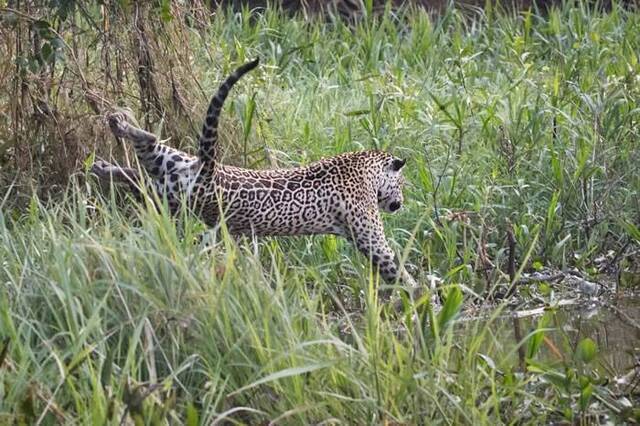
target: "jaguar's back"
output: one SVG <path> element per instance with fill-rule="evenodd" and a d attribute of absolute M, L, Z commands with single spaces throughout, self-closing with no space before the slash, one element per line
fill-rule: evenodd
<path fill-rule="evenodd" d="M 345 222 L 351 208 L 357 207 L 363 209 L 367 199 L 375 202 L 376 192 L 372 185 L 367 184 L 375 169 L 381 167 L 381 160 L 389 154 L 375 151 L 351 153 L 318 161 L 308 166 L 289 169 L 263 170 L 251 170 L 230 166 L 219 166 L 214 176 L 215 186 L 218 192 L 209 195 L 211 201 L 205 209 L 216 209 L 219 200 L 226 224 L 231 232 L 260 235 L 296 235 L 329 233 L 343 235 L 347 232 Z M 219 221 L 218 212 L 203 211 L 202 215 L 208 224 L 213 225 Z"/>

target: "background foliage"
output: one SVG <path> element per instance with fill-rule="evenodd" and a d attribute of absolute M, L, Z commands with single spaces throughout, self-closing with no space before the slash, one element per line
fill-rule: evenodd
<path fill-rule="evenodd" d="M 541 13 L 535 10 L 508 12 L 491 5 L 463 13 L 452 7 L 436 19 L 413 8 L 363 15 L 352 22 L 284 15 L 273 9 L 262 13 L 212 11 L 201 2 L 15 2 L 0 2 L 0 160 L 2 181 L 0 299 L 0 416 L 10 422 L 89 422 L 167 419 L 193 424 L 225 419 L 248 422 L 316 423 L 321 421 L 482 423 L 634 418 L 634 388 L 613 389 L 606 385 L 619 373 L 595 364 L 595 343 L 560 333 L 562 356 L 551 360 L 541 353 L 548 329 L 561 327 L 546 315 L 517 341 L 511 339 L 510 323 L 497 320 L 505 306 L 497 307 L 486 322 L 453 329 L 462 303 L 506 294 L 519 273 L 532 267 L 577 268 L 595 276 L 637 269 L 640 214 L 639 129 L 640 14 L 634 9 L 568 4 Z M 176 224 L 164 215 L 133 206 L 120 193 L 99 190 L 86 172 L 95 156 L 132 163 L 132 150 L 113 141 L 102 116 L 115 105 L 131 108 L 147 127 L 190 153 L 210 95 L 232 68 L 259 55 L 263 65 L 239 84 L 224 110 L 222 139 L 227 162 L 250 167 L 287 167 L 349 150 L 380 148 L 408 158 L 406 206 L 401 214 L 385 218 L 388 232 L 412 273 L 424 284 L 435 275 L 441 277 L 446 306 L 436 319 L 424 301 L 396 316 L 375 299 L 376 277 L 341 239 L 322 237 L 235 243 L 226 236 L 208 246 L 191 243 L 204 227 L 187 216 Z M 526 359 L 517 359 L 518 345 L 527 346 Z"/>

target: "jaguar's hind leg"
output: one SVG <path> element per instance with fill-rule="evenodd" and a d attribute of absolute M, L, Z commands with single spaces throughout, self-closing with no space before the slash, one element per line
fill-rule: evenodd
<path fill-rule="evenodd" d="M 137 200 L 142 200 L 141 186 L 144 185 L 139 171 L 135 169 L 131 168 L 117 166 L 102 160 L 96 160 L 90 170 L 92 174 L 96 175 L 99 179 L 112 182 L 126 184 L 133 195 Z M 152 190 L 149 186 L 147 189 Z"/>
<path fill-rule="evenodd" d="M 140 174 L 138 170 L 131 168 L 117 166 L 102 160 L 96 160 L 92 166 L 90 171 L 99 178 L 105 180 L 109 180 L 121 183 L 132 182 L 136 182 L 140 181 Z"/>
<path fill-rule="evenodd" d="M 159 142 L 157 136 L 136 126 L 135 121 L 127 112 L 119 111 L 109 114 L 108 119 L 109 125 L 114 135 L 132 141 L 138 159 L 150 176 L 161 182 L 173 172 L 184 168 L 193 162 L 194 158 L 185 153 L 170 147 Z"/>

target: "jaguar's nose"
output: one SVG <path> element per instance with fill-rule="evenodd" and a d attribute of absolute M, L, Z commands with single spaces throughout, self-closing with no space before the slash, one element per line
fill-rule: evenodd
<path fill-rule="evenodd" d="M 392 212 L 397 210 L 400 209 L 401 205 L 399 202 L 395 201 L 391 203 L 390 203 L 389 207 Z"/>

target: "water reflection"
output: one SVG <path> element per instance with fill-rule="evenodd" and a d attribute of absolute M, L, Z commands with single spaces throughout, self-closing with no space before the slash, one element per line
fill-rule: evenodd
<path fill-rule="evenodd" d="M 546 339 L 542 356 L 550 360 L 570 357 L 579 341 L 587 336 L 596 342 L 599 352 L 598 359 L 600 368 L 604 369 L 603 374 L 608 375 L 622 375 L 628 372 L 640 359 L 640 295 L 634 295 L 605 301 L 597 300 L 582 300 L 575 304 L 570 304 L 551 310 L 553 321 L 548 325 L 554 329 L 546 333 Z M 537 327 L 539 316 L 529 316 L 519 319 L 521 331 L 525 335 Z"/>

